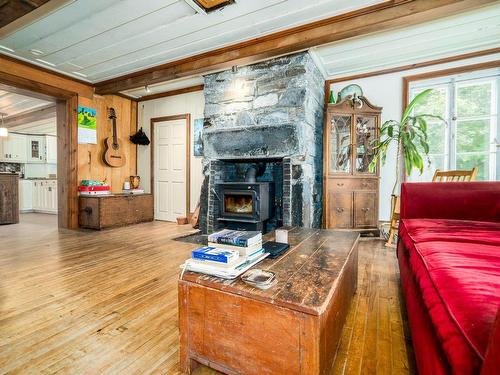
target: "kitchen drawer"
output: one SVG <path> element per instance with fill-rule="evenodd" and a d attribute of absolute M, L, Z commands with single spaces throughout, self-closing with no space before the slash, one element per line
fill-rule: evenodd
<path fill-rule="evenodd" d="M 369 190 L 374 190 L 372 191 L 378 190 L 378 186 L 379 180 L 375 178 L 331 178 L 330 183 L 334 190 L 341 191 Z"/>

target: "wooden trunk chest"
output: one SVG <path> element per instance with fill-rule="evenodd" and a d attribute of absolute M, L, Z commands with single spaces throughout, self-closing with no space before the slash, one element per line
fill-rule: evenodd
<path fill-rule="evenodd" d="M 190 272 L 182 273 L 178 283 L 180 346 L 180 370 L 190 374 L 200 363 L 227 374 L 264 375 L 326 375 L 330 374 L 344 323 L 357 285 L 358 257 L 357 249 L 359 234 L 350 232 L 296 228 L 289 232 L 290 249 L 283 255 L 275 259 L 266 259 L 254 267 L 272 271 L 276 274 L 277 284 L 266 290 L 261 290 L 246 284 L 238 278 L 234 280 L 224 280 L 216 277 Z"/>
<path fill-rule="evenodd" d="M 152 194 L 131 195 L 119 194 L 104 196 L 80 196 L 79 201 L 79 223 L 81 228 L 100 229 L 122 226 L 151 221 L 154 219 L 154 203 Z"/>

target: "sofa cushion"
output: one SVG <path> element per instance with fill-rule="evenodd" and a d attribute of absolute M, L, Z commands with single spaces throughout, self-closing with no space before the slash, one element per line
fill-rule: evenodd
<path fill-rule="evenodd" d="M 420 243 L 422 242 L 435 241 L 463 242 L 487 244 L 500 246 L 500 223 L 462 220 L 432 219 L 404 219 L 404 228 L 413 242 Z"/>
<path fill-rule="evenodd" d="M 409 252 L 410 266 L 419 284 L 424 302 L 428 309 L 430 317 L 447 358 L 454 373 L 467 374 L 478 372 L 485 354 L 489 337 L 497 311 L 500 305 L 500 248 L 499 243 L 500 225 L 493 223 L 463 222 L 452 220 L 411 219 L 401 221 L 400 236 Z"/>

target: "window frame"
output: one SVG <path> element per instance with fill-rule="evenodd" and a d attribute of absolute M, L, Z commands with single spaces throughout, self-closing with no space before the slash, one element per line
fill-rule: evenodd
<path fill-rule="evenodd" d="M 458 155 L 456 147 L 457 125 L 459 121 L 463 121 L 467 118 L 458 118 L 456 97 L 458 88 L 465 83 L 475 84 L 483 82 L 490 82 L 492 86 L 492 99 L 490 115 L 476 116 L 470 119 L 488 118 L 490 122 L 489 146 L 487 151 L 483 152 L 478 151 L 478 154 L 487 153 L 488 165 L 488 180 L 496 180 L 500 178 L 500 124 L 500 61 L 492 61 L 490 62 L 432 72 L 411 76 L 403 77 L 403 110 L 413 97 L 413 93 L 424 88 L 445 88 L 447 98 L 445 119 L 447 123 L 445 132 L 444 169 L 455 169 Z"/>

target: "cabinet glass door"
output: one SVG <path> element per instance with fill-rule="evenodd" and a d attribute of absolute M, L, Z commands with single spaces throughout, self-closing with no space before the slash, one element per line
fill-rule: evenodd
<path fill-rule="evenodd" d="M 351 116 L 347 115 L 333 115 L 330 120 L 329 153 L 330 151 L 329 159 L 330 163 L 329 164 L 330 173 L 351 173 Z"/>
<path fill-rule="evenodd" d="M 355 168 L 357 173 L 369 173 L 369 165 L 373 159 L 374 153 L 372 142 L 375 138 L 376 134 L 376 128 L 377 124 L 376 117 L 370 116 L 356 116 L 356 126 L 355 130 L 356 144 Z"/>
<path fill-rule="evenodd" d="M 39 159 L 40 155 L 40 142 L 37 140 L 31 140 L 31 158 L 34 159 Z"/>

